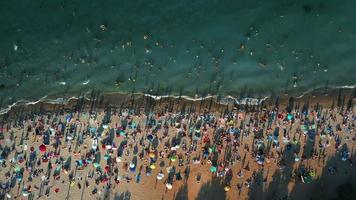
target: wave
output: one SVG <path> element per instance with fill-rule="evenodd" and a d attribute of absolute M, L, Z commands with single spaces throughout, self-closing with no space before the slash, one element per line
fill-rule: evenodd
<path fill-rule="evenodd" d="M 331 90 L 334 89 L 355 89 L 356 87 L 356 85 L 346 85 L 342 86 L 328 86 L 327 88 L 325 87 L 320 87 L 311 89 L 304 91 L 301 95 L 297 96 L 297 98 L 301 98 L 308 94 L 309 94 L 316 90 L 325 89 Z"/>
<path fill-rule="evenodd" d="M 230 95 L 219 98 L 217 95 L 210 95 L 203 97 L 194 96 L 196 97 L 187 96 L 183 95 L 184 96 L 170 95 L 155 95 L 143 93 L 134 93 L 112 92 L 108 92 L 103 95 L 117 94 L 126 95 L 142 95 L 146 97 L 149 97 L 157 101 L 163 99 L 167 98 L 182 99 L 189 101 L 201 101 L 213 98 L 216 103 L 224 105 L 232 104 L 243 105 L 247 105 L 256 106 L 261 104 L 271 96 L 266 96 L 261 98 L 247 97 L 242 98 L 236 97 Z M 83 96 L 74 96 L 67 98 L 62 98 L 64 97 L 50 99 L 47 95 L 35 101 L 20 100 L 10 105 L 6 108 L 0 108 L 0 115 L 3 115 L 9 112 L 13 107 L 18 106 L 25 106 L 34 105 L 39 103 L 58 104 L 66 105 L 72 100 L 79 100 L 81 97 L 88 101 L 93 100 L 85 95 Z M 356 85 L 346 85 L 344 86 L 329 86 L 328 89 L 355 89 Z M 306 95 L 312 93 L 315 89 L 309 89 L 295 98 L 301 98 Z M 325 87 L 319 87 L 318 89 L 322 89 Z"/>

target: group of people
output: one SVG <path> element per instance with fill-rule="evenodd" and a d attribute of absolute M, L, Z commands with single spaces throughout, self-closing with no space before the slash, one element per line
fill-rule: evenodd
<path fill-rule="evenodd" d="M 92 195 L 105 195 L 120 184 L 138 184 L 145 179 L 154 179 L 157 184 L 165 184 L 166 192 L 172 189 L 180 182 L 185 183 L 190 179 L 198 183 L 207 181 L 202 179 L 203 169 L 191 174 L 191 168 L 195 166 L 208 170 L 212 177 L 220 178 L 225 191 L 236 190 L 240 191 L 250 187 L 261 176 L 260 182 L 267 183 L 271 181 L 266 168 L 276 168 L 276 170 L 286 170 L 296 183 L 310 183 L 319 172 L 318 165 L 309 165 L 304 161 L 313 160 L 323 165 L 330 155 L 340 156 L 340 162 L 353 162 L 349 143 L 355 141 L 355 114 L 353 109 L 343 110 L 336 108 L 324 108 L 319 105 L 315 107 L 294 108 L 289 111 L 276 107 L 246 110 L 242 107 L 231 109 L 222 114 L 207 111 L 197 112 L 186 111 L 172 112 L 162 109 L 145 113 L 137 113 L 129 108 L 123 109 L 108 108 L 101 111 L 78 111 L 59 113 L 48 112 L 42 113 L 20 114 L 14 119 L 2 122 L 0 132 L 0 151 L 1 199 L 22 196 L 32 199 L 62 192 L 69 198 L 72 188 L 78 188 L 82 197 L 85 190 L 90 191 Z M 337 174 L 337 166 L 331 166 L 327 169 L 330 174 Z"/>

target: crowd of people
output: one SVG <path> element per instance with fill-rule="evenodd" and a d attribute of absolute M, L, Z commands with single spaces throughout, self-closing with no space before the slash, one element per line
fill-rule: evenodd
<path fill-rule="evenodd" d="M 92 196 L 105 196 L 121 184 L 138 184 L 145 179 L 152 179 L 157 184 L 165 184 L 166 192 L 187 182 L 188 178 L 198 183 L 207 181 L 202 179 L 202 171 L 191 173 L 191 166 L 198 166 L 209 170 L 212 176 L 220 179 L 226 192 L 248 190 L 257 179 L 266 184 L 272 180 L 266 169 L 273 165 L 278 170 L 286 170 L 296 183 L 309 184 L 320 172 L 318 166 L 323 166 L 328 158 L 335 154 L 341 162 L 348 162 L 352 165 L 352 146 L 356 140 L 355 123 L 356 117 L 354 109 L 326 108 L 319 105 L 312 108 L 308 106 L 301 108 L 297 107 L 287 110 L 276 107 L 247 110 L 241 107 L 228 110 L 224 113 L 218 113 L 205 111 L 197 112 L 182 110 L 174 113 L 163 109 L 145 113 L 137 113 L 129 108 L 123 109 L 111 108 L 95 111 L 51 112 L 20 114 L 14 119 L 2 122 L 0 132 L 0 151 L 1 199 L 8 198 L 25 197 L 32 199 L 39 197 L 49 197 L 53 194 L 61 194 L 68 199 L 75 187 L 83 198 L 84 191 L 89 191 Z M 328 166 L 328 173 L 337 174 L 337 165 Z M 308 165 L 307 160 L 313 160 L 320 165 Z"/>

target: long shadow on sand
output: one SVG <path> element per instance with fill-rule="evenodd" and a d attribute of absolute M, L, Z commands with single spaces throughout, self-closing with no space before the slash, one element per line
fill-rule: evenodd
<path fill-rule="evenodd" d="M 301 198 L 305 199 L 322 200 L 339 200 L 337 199 L 347 200 L 356 199 L 356 171 L 354 168 L 352 161 L 355 161 L 355 154 L 351 155 L 350 160 L 345 161 L 341 161 L 341 156 L 339 151 L 325 163 L 321 176 L 313 180 L 313 182 L 309 184 L 304 184 L 300 183 L 295 186 L 290 193 L 289 196 L 292 200 Z M 341 149 L 347 149 L 348 147 L 344 144 Z"/>
<path fill-rule="evenodd" d="M 116 193 L 114 197 L 114 200 L 130 200 L 131 198 L 131 193 L 129 191 L 125 191 L 127 192 L 124 192 L 120 194 Z"/>
<path fill-rule="evenodd" d="M 203 184 L 200 190 L 196 199 L 197 200 L 222 200 L 226 199 L 226 193 L 224 190 L 224 184 L 217 178 L 213 178 L 212 180 L 208 182 Z M 187 200 L 188 198 L 188 187 L 185 183 L 179 190 L 176 195 L 175 200 Z"/>
<path fill-rule="evenodd" d="M 196 199 L 197 200 L 214 200 L 218 199 L 221 200 L 226 199 L 226 193 L 224 190 L 224 185 L 219 179 L 215 178 L 212 179 L 212 180 L 208 182 L 203 184 L 199 191 L 198 196 Z M 188 199 L 188 188 L 185 184 L 184 186 L 180 188 L 177 194 L 175 199 L 178 200 L 183 200 Z"/>
<path fill-rule="evenodd" d="M 176 195 L 175 200 L 188 200 L 188 188 L 187 184 L 184 184 L 179 190 Z"/>
<path fill-rule="evenodd" d="M 224 185 L 219 179 L 215 178 L 214 177 L 211 181 L 204 184 L 202 186 L 200 190 L 196 199 L 197 200 L 217 200 L 217 199 L 221 200 L 226 199 L 226 193 L 224 190 Z"/>
<path fill-rule="evenodd" d="M 279 169 L 278 168 L 272 178 L 265 190 L 261 180 L 258 175 L 253 181 L 248 194 L 248 199 L 263 199 L 280 200 L 284 199 L 293 200 L 301 199 L 312 200 L 335 200 L 340 199 L 347 200 L 356 199 L 356 170 L 353 170 L 352 161 L 355 161 L 356 156 L 352 155 L 350 160 L 346 161 L 341 161 L 340 152 L 337 152 L 334 156 L 327 160 L 322 170 L 322 174 L 310 183 L 303 183 L 299 177 L 292 178 L 291 174 L 293 164 L 292 160 L 293 156 L 287 156 L 283 159 Z M 295 187 L 288 193 L 288 184 L 293 178 L 295 182 Z M 332 173 L 331 174 L 330 169 L 336 169 L 336 172 Z M 345 144 L 342 148 L 348 148 Z M 310 168 L 307 164 L 304 168 Z"/>

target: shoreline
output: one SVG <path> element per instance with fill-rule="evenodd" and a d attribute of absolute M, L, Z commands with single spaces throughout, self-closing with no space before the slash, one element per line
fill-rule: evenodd
<path fill-rule="evenodd" d="M 174 111 L 188 109 L 200 112 L 205 110 L 221 112 L 222 107 L 230 109 L 237 106 L 254 107 L 267 107 L 276 106 L 277 101 L 280 106 L 286 107 L 292 100 L 293 104 L 302 105 L 306 103 L 313 105 L 317 104 L 328 107 L 342 105 L 346 106 L 351 103 L 352 105 L 356 103 L 356 88 L 344 88 L 333 89 L 326 92 L 322 89 L 312 91 L 299 96 L 291 96 L 286 93 L 278 95 L 257 98 L 245 97 L 235 97 L 231 96 L 221 97 L 216 96 L 196 97 L 166 95 L 158 96 L 149 94 L 139 93 L 130 94 L 128 93 L 92 93 L 91 97 L 85 96 L 65 98 L 49 99 L 45 97 L 33 102 L 20 101 L 12 105 L 5 109 L 0 110 L 0 118 L 3 118 L 4 116 L 11 117 L 19 113 L 34 112 L 38 111 L 47 112 L 52 112 L 62 110 L 83 110 L 104 109 L 108 107 L 117 108 L 131 108 L 139 111 L 155 110 L 164 108 Z"/>

